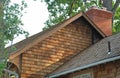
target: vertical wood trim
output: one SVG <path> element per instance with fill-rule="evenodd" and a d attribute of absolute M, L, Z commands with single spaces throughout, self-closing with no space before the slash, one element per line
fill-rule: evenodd
<path fill-rule="evenodd" d="M 19 68 L 20 66 L 19 71 L 19 77 L 21 78 L 22 66 L 22 54 L 18 57 L 20 58 L 19 61 Z"/>

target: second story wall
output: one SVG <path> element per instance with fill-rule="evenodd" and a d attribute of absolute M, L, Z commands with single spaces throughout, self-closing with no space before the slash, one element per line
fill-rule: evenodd
<path fill-rule="evenodd" d="M 72 57 L 88 47 L 92 44 L 92 32 L 90 26 L 90 24 L 82 17 L 77 20 L 71 23 L 65 27 L 59 30 L 53 34 L 37 44 L 32 47 L 22 54 L 22 68 L 21 77 L 24 78 L 44 78 L 46 75 L 47 74 L 53 71 L 61 65 L 65 63 L 67 61 Z"/>

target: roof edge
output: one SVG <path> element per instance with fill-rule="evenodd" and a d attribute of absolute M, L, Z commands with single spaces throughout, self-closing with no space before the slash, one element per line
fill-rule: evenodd
<path fill-rule="evenodd" d="M 34 40 L 33 41 L 33 42 L 26 45 L 24 46 L 26 47 L 21 48 L 23 49 L 18 50 L 10 55 L 9 58 L 10 59 L 12 59 L 26 51 L 27 49 L 31 47 L 37 43 L 41 41 L 47 37 L 51 35 L 55 32 L 69 24 L 79 18 L 83 15 L 83 12 L 81 12 L 72 17 L 54 26 L 47 30 L 43 31 L 44 32 L 41 36 L 40 34 L 40 37 Z M 42 32 L 41 31 L 41 33 L 42 33 Z M 34 35 L 33 34 L 33 36 L 34 36 Z"/>
<path fill-rule="evenodd" d="M 49 75 L 45 78 L 52 78 L 56 77 L 70 73 L 80 70 L 91 67 L 101 64 L 113 61 L 120 59 L 120 56 L 115 56 L 117 57 L 113 57 L 102 60 L 96 62 L 83 66 L 76 68 L 71 69 L 61 72 L 51 75 Z"/>
<path fill-rule="evenodd" d="M 82 16 L 96 29 L 103 37 L 107 37 L 106 36 L 96 25 L 88 16 L 86 13 L 82 12 L 79 13 L 72 17 L 54 26 L 47 30 L 40 32 L 44 34 L 41 34 L 38 38 L 33 40 L 32 42 L 27 44 L 22 48 L 11 54 L 10 53 L 9 59 L 12 59 L 21 54 L 34 45 L 43 40 L 51 35 L 55 32 L 69 24 Z"/>
<path fill-rule="evenodd" d="M 84 12 L 83 11 L 83 16 L 93 27 L 94 28 L 100 33 L 102 37 L 106 37 L 105 33 L 97 27 L 97 25 L 93 22 L 95 21 L 91 20 L 89 16 Z"/>

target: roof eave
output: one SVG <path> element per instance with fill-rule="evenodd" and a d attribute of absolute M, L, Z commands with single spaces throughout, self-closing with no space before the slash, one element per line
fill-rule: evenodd
<path fill-rule="evenodd" d="M 24 46 L 26 47 L 21 48 L 23 49 L 18 50 L 10 55 L 9 58 L 10 59 L 12 59 L 21 54 L 34 45 L 39 42 L 43 40 L 47 37 L 51 35 L 55 32 L 69 24 L 79 18 L 83 15 L 83 12 L 79 13 L 76 15 L 68 19 L 63 22 L 56 25 L 49 29 L 47 29 L 51 31 L 48 31 L 42 35 L 41 36 L 30 43 L 26 45 Z"/>
<path fill-rule="evenodd" d="M 34 40 L 30 43 L 29 43 L 26 45 L 24 45 L 26 46 L 17 51 L 13 53 L 9 56 L 9 59 L 12 59 L 21 54 L 34 45 L 39 42 L 43 40 L 47 37 L 51 35 L 55 32 L 69 24 L 82 16 L 96 29 L 103 37 L 107 37 L 106 36 L 95 24 L 84 12 L 81 12 L 72 17 L 68 19 L 63 22 L 56 25 L 49 29 L 48 30 L 50 31 L 48 31 L 43 34 L 38 38 Z"/>
<path fill-rule="evenodd" d="M 113 61 L 120 59 L 120 56 L 115 56 L 117 57 L 113 57 L 102 60 L 96 62 L 83 66 L 72 69 L 71 69 L 61 72 L 54 74 L 49 75 L 45 78 L 52 78 L 56 77 L 70 73 L 84 69 L 95 66 L 101 64 L 102 64 Z"/>

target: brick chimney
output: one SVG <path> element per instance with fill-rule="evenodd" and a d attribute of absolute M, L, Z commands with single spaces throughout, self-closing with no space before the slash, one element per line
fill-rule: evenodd
<path fill-rule="evenodd" d="M 90 17 L 93 21 L 102 32 L 107 36 L 113 35 L 112 34 L 112 16 L 113 16 L 112 12 L 108 11 L 104 8 L 103 9 L 99 9 L 96 7 L 91 7 L 86 13 L 89 17 L 89 19 Z"/>

